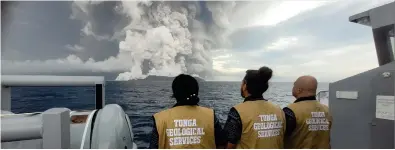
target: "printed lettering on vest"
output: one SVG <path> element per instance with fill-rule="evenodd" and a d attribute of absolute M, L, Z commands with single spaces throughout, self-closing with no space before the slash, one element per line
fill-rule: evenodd
<path fill-rule="evenodd" d="M 278 119 L 276 114 L 269 114 L 267 115 L 261 115 L 257 116 L 259 117 L 258 121 L 260 122 L 255 122 L 253 125 L 254 131 L 255 129 L 258 133 L 258 138 L 266 138 L 270 137 L 279 136 L 280 135 L 280 131 L 282 128 L 282 121 Z"/>
<path fill-rule="evenodd" d="M 308 124 L 308 130 L 311 131 L 325 131 L 329 130 L 329 122 L 325 117 L 325 113 L 323 112 L 311 112 L 311 118 L 309 118 L 306 120 L 306 124 Z"/>
<path fill-rule="evenodd" d="M 196 144 L 200 144 L 201 142 L 201 136 L 205 135 L 204 128 L 195 128 L 197 127 L 197 123 L 196 119 L 179 119 L 174 121 L 175 128 L 166 129 L 166 136 L 169 137 L 169 144 L 170 146 L 183 145 Z"/>

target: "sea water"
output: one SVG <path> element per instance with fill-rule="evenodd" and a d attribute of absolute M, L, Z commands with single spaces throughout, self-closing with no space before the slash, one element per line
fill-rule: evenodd
<path fill-rule="evenodd" d="M 136 143 L 139 148 L 147 148 L 149 144 L 149 140 L 152 127 L 152 114 L 171 107 L 175 104 L 175 100 L 171 98 L 171 81 L 136 81 L 120 82 L 112 81 L 105 84 L 105 98 L 106 104 L 119 104 L 129 116 L 131 120 Z M 15 113 L 34 112 L 43 111 L 53 107 L 66 107 L 73 110 L 94 109 L 95 89 L 91 87 L 12 87 L 12 111 Z M 240 95 L 240 82 L 199 82 L 200 90 L 199 94 L 200 100 L 200 105 L 208 107 L 214 108 L 215 112 L 223 125 L 225 123 L 229 109 L 236 104 L 243 101 Z M 273 82 L 265 93 L 263 97 L 283 107 L 295 100 L 292 96 L 292 83 L 280 82 Z M 318 90 L 328 90 L 328 83 L 320 83 Z"/>

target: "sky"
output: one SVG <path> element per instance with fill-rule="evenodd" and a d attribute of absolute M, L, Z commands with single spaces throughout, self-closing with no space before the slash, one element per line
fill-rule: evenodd
<path fill-rule="evenodd" d="M 1 53 L 1 74 L 84 75 L 103 75 L 108 80 L 127 80 L 144 78 L 148 75 L 174 76 L 180 73 L 187 73 L 210 80 L 221 81 L 240 81 L 248 69 L 257 69 L 262 66 L 269 66 L 274 71 L 273 81 L 293 82 L 300 75 L 312 75 L 322 82 L 333 82 L 378 67 L 378 63 L 373 40 L 371 27 L 349 22 L 348 17 L 363 11 L 394 1 L 395 0 L 320 0 L 267 1 L 205 2 L 158 2 L 140 1 L 106 2 L 92 1 L 18 2 L 8 3 L 6 8 L 2 1 Z"/>

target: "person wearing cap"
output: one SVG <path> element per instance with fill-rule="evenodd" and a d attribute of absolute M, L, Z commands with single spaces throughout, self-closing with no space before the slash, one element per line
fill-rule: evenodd
<path fill-rule="evenodd" d="M 269 88 L 268 82 L 272 76 L 272 70 L 267 67 L 262 67 L 258 70 L 247 70 L 241 85 L 241 95 L 244 99 L 244 102 L 238 104 L 230 109 L 224 129 L 227 139 L 227 149 L 262 149 L 266 148 L 275 149 L 280 149 L 284 147 L 285 117 L 283 112 L 280 107 L 270 102 L 261 95 Z"/>
<path fill-rule="evenodd" d="M 222 132 L 222 128 L 214 112 L 214 110 L 206 107 L 198 106 L 199 98 L 199 87 L 196 79 L 189 75 L 181 74 L 174 79 L 172 85 L 173 96 L 177 102 L 172 108 L 162 111 L 153 115 L 154 124 L 149 148 L 152 149 L 207 149 L 223 148 L 224 142 L 220 139 L 223 137 Z"/>

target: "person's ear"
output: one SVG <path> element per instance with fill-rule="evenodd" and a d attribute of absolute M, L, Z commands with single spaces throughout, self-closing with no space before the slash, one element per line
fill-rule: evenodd
<path fill-rule="evenodd" d="M 247 83 L 243 83 L 242 88 L 243 95 L 244 97 L 248 97 L 250 94 L 247 88 Z"/>
<path fill-rule="evenodd" d="M 298 95 L 299 94 L 303 92 L 303 89 L 301 88 L 297 88 Z"/>
<path fill-rule="evenodd" d="M 242 85 L 242 90 L 243 92 L 247 92 L 247 88 L 245 87 L 247 87 L 245 82 L 243 82 Z"/>

